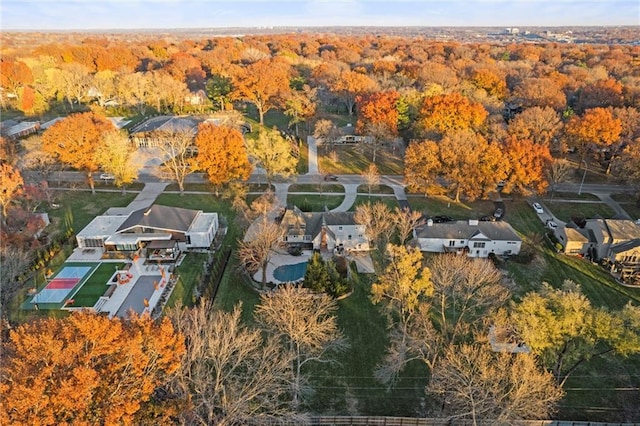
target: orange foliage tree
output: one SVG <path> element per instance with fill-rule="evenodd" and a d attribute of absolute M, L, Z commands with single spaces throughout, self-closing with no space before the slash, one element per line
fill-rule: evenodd
<path fill-rule="evenodd" d="M 384 92 L 378 92 L 366 95 L 361 95 L 357 96 L 356 101 L 358 105 L 358 119 L 356 127 L 356 131 L 361 134 L 365 133 L 368 125 L 383 125 L 391 135 L 396 135 L 398 130 L 398 110 L 396 104 L 399 98 L 398 92 L 394 91 L 386 91 Z"/>
<path fill-rule="evenodd" d="M 245 180 L 249 178 L 252 169 L 242 135 L 237 129 L 225 126 L 219 126 L 209 123 L 203 123 L 199 125 L 195 143 L 198 153 L 194 160 L 193 167 L 206 173 L 210 182 L 217 187 L 222 184 L 236 179 Z"/>
<path fill-rule="evenodd" d="M 94 182 L 92 174 L 98 170 L 98 164 L 96 160 L 96 149 L 102 143 L 104 135 L 115 130 L 115 126 L 106 118 L 92 112 L 71 115 L 55 124 L 45 131 L 42 138 L 44 150 L 56 156 L 60 161 L 85 172 L 93 194 L 94 192 Z"/>
<path fill-rule="evenodd" d="M 551 148 L 552 143 L 562 128 L 562 123 L 558 114 L 555 110 L 549 107 L 532 107 L 525 110 L 510 121 L 508 127 L 508 133 L 520 139 L 527 139 L 541 145 Z"/>
<path fill-rule="evenodd" d="M 2 222 L 6 221 L 8 205 L 21 193 L 23 184 L 23 179 L 18 169 L 6 163 L 0 163 L 0 205 L 2 209 Z"/>
<path fill-rule="evenodd" d="M 128 320 L 111 319 L 90 313 L 77 313 L 62 319 L 49 318 L 22 325 L 10 332 L 10 338 L 3 346 L 4 361 L 0 368 L 0 395 L 0 416 L 9 424 L 33 424 L 46 425 L 73 424 L 83 425 L 100 424 L 140 424 L 146 421 L 163 423 L 176 413 L 174 404 L 158 404 L 153 399 L 154 391 L 168 382 L 171 376 L 179 367 L 184 348 L 184 340 L 167 318 L 155 323 L 147 317 Z"/>
<path fill-rule="evenodd" d="M 461 130 L 477 128 L 485 121 L 488 113 L 481 104 L 472 102 L 464 96 L 458 93 L 445 94 L 427 97 L 424 100 L 421 111 L 421 124 L 426 131 L 435 131 L 444 134 Z"/>
<path fill-rule="evenodd" d="M 565 133 L 569 147 L 576 148 L 580 153 L 581 164 L 590 148 L 594 147 L 603 148 L 611 145 L 619 139 L 622 131 L 622 124 L 620 119 L 614 118 L 612 110 L 603 108 L 593 108 L 588 110 L 581 116 L 573 116 L 565 126 Z"/>
<path fill-rule="evenodd" d="M 606 80 L 600 80 L 585 86 L 580 89 L 576 106 L 576 110 L 581 111 L 592 108 L 599 107 L 620 107 L 623 103 L 623 85 L 613 79 L 608 79 Z"/>
<path fill-rule="evenodd" d="M 405 153 L 404 170 L 404 178 L 410 190 L 418 192 L 422 192 L 426 195 L 437 188 L 436 178 L 437 178 L 441 165 L 439 158 L 439 153 L 438 144 L 433 141 L 424 141 L 420 142 L 415 142 L 410 144 Z"/>
<path fill-rule="evenodd" d="M 340 73 L 338 77 L 331 84 L 330 89 L 340 97 L 346 105 L 349 115 L 353 115 L 356 98 L 359 95 L 373 91 L 376 87 L 376 83 L 368 76 L 358 72 L 349 70 L 347 70 Z"/>
<path fill-rule="evenodd" d="M 241 99 L 254 104 L 257 109 L 260 124 L 264 124 L 264 114 L 273 108 L 281 104 L 287 96 L 290 91 L 289 84 L 289 65 L 280 60 L 267 59 L 260 60 L 249 65 L 245 68 L 239 69 L 234 77 L 234 87 L 233 94 L 236 98 Z"/>
<path fill-rule="evenodd" d="M 546 190 L 548 183 L 545 177 L 550 166 L 552 159 L 548 145 L 539 144 L 527 139 L 518 139 L 514 137 L 509 137 L 505 144 L 505 157 L 507 169 L 507 181 L 502 191 L 509 193 L 517 192 L 523 195 L 530 195 L 532 191 L 538 194 L 542 193 Z"/>

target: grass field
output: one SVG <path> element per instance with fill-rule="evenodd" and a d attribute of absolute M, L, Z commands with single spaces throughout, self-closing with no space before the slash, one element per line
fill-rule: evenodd
<path fill-rule="evenodd" d="M 380 202 L 386 205 L 389 209 L 393 211 L 396 207 L 400 207 L 395 197 L 390 196 L 382 197 L 374 195 L 370 196 L 366 195 L 358 195 L 353 205 L 348 211 L 355 211 L 357 206 L 368 203 L 373 204 Z"/>
<path fill-rule="evenodd" d="M 317 212 L 325 211 L 325 207 L 330 210 L 336 208 L 342 203 L 344 196 L 338 195 L 302 195 L 288 194 L 287 199 L 287 205 L 294 205 L 301 209 L 302 211 Z"/>
<path fill-rule="evenodd" d="M 318 155 L 318 165 L 321 172 L 327 174 L 361 174 L 371 164 L 372 156 L 371 152 L 365 149 L 361 149 L 357 146 L 345 145 L 335 145 L 328 147 L 320 148 Z M 382 148 L 380 148 L 377 153 L 376 164 L 381 175 L 398 175 L 402 174 L 403 166 L 402 160 L 400 156 Z M 331 160 L 330 151 L 335 151 L 337 157 L 337 161 Z"/>
<path fill-rule="evenodd" d="M 76 293 L 72 296 L 70 298 L 74 300 L 73 307 L 93 307 L 100 297 L 103 296 L 108 287 L 108 281 L 113 275 L 116 268 L 120 269 L 125 263 L 102 263 Z"/>
<path fill-rule="evenodd" d="M 376 186 L 372 186 L 371 191 L 372 194 L 394 194 L 394 189 L 386 185 L 378 185 Z M 364 184 L 363 185 L 359 185 L 357 190 L 359 194 L 360 193 L 368 194 L 369 190 L 368 185 Z"/>
<path fill-rule="evenodd" d="M 167 302 L 167 307 L 174 307 L 178 300 L 185 306 L 189 306 L 193 304 L 193 290 L 201 280 L 203 276 L 203 264 L 207 259 L 207 255 L 203 253 L 188 253 L 180 266 L 176 268 L 174 273 L 180 276 L 178 281 L 170 297 Z"/>
<path fill-rule="evenodd" d="M 588 218 L 600 217 L 607 218 L 612 217 L 615 213 L 606 203 L 575 203 L 554 201 L 546 204 L 546 207 L 560 220 L 566 222 L 570 221 L 572 217 L 581 216 Z"/>
<path fill-rule="evenodd" d="M 288 191 L 289 193 L 304 192 L 311 192 L 334 193 L 345 193 L 343 185 L 328 183 L 320 180 L 317 184 L 293 184 L 289 186 Z"/>

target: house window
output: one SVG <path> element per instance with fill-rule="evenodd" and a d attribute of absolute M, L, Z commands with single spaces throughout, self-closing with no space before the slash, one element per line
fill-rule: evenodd
<path fill-rule="evenodd" d="M 359 233 L 358 238 L 363 238 L 363 236 L 364 235 L 360 234 Z"/>
<path fill-rule="evenodd" d="M 340 225 L 338 228 L 339 231 L 342 231 L 343 229 L 342 225 L 341 227 Z"/>
<path fill-rule="evenodd" d="M 348 240 L 351 240 L 352 238 L 352 236 L 350 235 L 348 235 Z"/>
<path fill-rule="evenodd" d="M 191 244 L 191 239 L 190 235 L 187 235 L 186 238 L 186 244 Z"/>
<path fill-rule="evenodd" d="M 288 241 L 288 236 L 285 235 L 283 239 L 284 241 Z"/>
<path fill-rule="evenodd" d="M 303 238 L 304 241 L 309 241 L 311 240 L 311 236 L 307 235 L 306 234 Z"/>
<path fill-rule="evenodd" d="M 484 248 L 485 246 L 485 242 L 474 242 L 473 247 L 474 248 Z"/>
<path fill-rule="evenodd" d="M 455 240 L 450 240 L 449 243 L 449 247 L 454 247 L 455 245 Z"/>

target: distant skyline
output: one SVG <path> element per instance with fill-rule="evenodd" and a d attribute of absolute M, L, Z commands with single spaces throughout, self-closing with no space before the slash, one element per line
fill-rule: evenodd
<path fill-rule="evenodd" d="M 3 30 L 87 30 L 255 27 L 372 26 L 495 26 L 499 27 L 540 26 L 597 26 L 640 25 L 640 0 L 448 0 L 280 0 L 276 1 L 258 0 L 0 0 L 0 25 Z"/>

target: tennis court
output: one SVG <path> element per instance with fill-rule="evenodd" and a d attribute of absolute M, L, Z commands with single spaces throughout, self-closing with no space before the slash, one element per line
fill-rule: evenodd
<path fill-rule="evenodd" d="M 47 285 L 44 289 L 43 289 L 33 298 L 32 303 L 61 303 L 76 286 L 93 268 L 93 266 L 64 266 L 58 273 Z"/>

